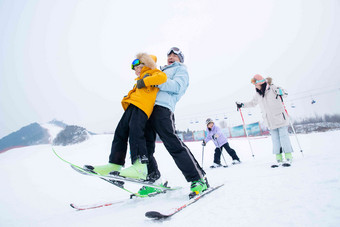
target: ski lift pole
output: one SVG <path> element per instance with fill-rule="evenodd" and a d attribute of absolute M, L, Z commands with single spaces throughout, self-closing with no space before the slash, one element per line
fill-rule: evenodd
<path fill-rule="evenodd" d="M 252 155 L 253 158 L 254 156 L 253 150 L 248 136 L 248 134 L 246 128 L 245 123 L 241 110 L 241 108 L 237 109 L 239 110 L 243 123 L 244 132 L 245 132 L 251 151 Z"/>
<path fill-rule="evenodd" d="M 291 121 L 287 110 L 284 103 L 282 96 L 280 94 L 280 97 L 282 104 L 289 119 L 289 122 L 294 134 L 299 147 L 300 151 L 302 155 L 303 156 L 304 156 L 303 153 L 303 151 L 300 145 L 296 132 L 293 125 Z"/>

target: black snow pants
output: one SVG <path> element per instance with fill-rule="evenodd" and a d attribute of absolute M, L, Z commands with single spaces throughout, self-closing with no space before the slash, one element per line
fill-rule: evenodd
<path fill-rule="evenodd" d="M 130 104 L 124 113 L 120 121 L 119 122 L 114 134 L 114 137 L 111 148 L 111 152 L 109 158 L 109 162 L 115 164 L 124 165 L 127 151 L 127 144 L 129 140 L 132 165 L 139 157 L 143 156 L 147 157 L 147 153 L 145 135 L 145 129 L 148 118 L 146 114 L 140 109 L 134 105 Z"/>
<path fill-rule="evenodd" d="M 145 134 L 147 145 L 148 157 L 149 161 L 148 168 L 148 173 L 151 174 L 158 173 L 160 177 L 158 168 L 157 163 L 153 155 L 155 151 L 156 132 L 164 144 L 164 145 L 174 160 L 178 168 L 179 168 L 186 179 L 189 182 L 195 181 L 203 178 L 205 173 L 198 163 L 189 149 L 179 138 L 176 134 L 175 129 L 174 115 L 172 111 L 168 108 L 157 105 L 155 105 L 152 113 L 147 123 Z"/>
<path fill-rule="evenodd" d="M 214 163 L 219 164 L 221 164 L 220 160 L 222 149 L 225 148 L 227 152 L 231 157 L 234 160 L 238 160 L 239 162 L 239 158 L 236 153 L 235 150 L 230 147 L 228 142 L 226 143 L 225 144 L 221 146 L 221 148 L 216 147 L 214 155 Z"/>

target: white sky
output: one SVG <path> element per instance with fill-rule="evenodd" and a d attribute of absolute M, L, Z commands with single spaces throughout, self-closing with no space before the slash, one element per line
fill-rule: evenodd
<path fill-rule="evenodd" d="M 240 116 L 235 110 L 235 101 L 249 101 L 255 93 L 249 79 L 256 73 L 273 77 L 275 85 L 280 85 L 289 91 L 291 99 L 305 97 L 294 102 L 296 109 L 291 109 L 287 99 L 288 111 L 294 116 L 312 115 L 316 113 L 340 113 L 340 65 L 340 0 L 287 0 L 283 1 L 267 0 L 242 0 L 238 1 L 222 0 L 174 0 L 170 1 L 148 0 L 144 1 L 84 0 L 0 0 L 0 138 L 32 122 L 44 123 L 55 118 L 69 124 L 77 124 L 95 132 L 113 131 L 123 112 L 120 102 L 122 98 L 133 86 L 135 75 L 129 66 L 137 53 L 143 51 L 154 54 L 158 57 L 158 65 L 164 65 L 166 61 L 166 53 L 170 47 L 175 46 L 181 48 L 185 56 L 185 63 L 188 67 L 190 79 L 189 89 L 177 105 L 175 114 L 178 129 L 189 127 L 204 128 L 203 122 L 194 126 L 188 122 L 204 119 L 209 116 L 219 118 L 228 115 L 230 125 L 240 123 Z M 260 120 L 259 114 L 247 115 L 249 111 L 259 112 L 257 109 L 245 111 L 247 122 Z M 310 99 L 316 99 L 317 103 L 311 106 Z"/>

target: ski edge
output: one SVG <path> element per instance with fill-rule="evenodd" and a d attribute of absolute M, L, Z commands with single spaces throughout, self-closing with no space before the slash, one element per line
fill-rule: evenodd
<path fill-rule="evenodd" d="M 79 211 L 94 209 L 104 207 L 111 206 L 117 204 L 122 203 L 126 200 L 118 200 L 120 201 L 106 202 L 99 204 L 92 204 L 82 205 L 78 205 L 74 203 L 71 203 L 70 206 L 75 209 Z"/>
<path fill-rule="evenodd" d="M 187 207 L 196 202 L 203 197 L 208 194 L 216 190 L 224 185 L 225 184 L 223 184 L 213 187 L 211 187 L 207 190 L 209 191 L 204 192 L 201 194 L 191 199 L 186 203 L 177 208 L 174 208 L 174 211 L 166 214 L 158 212 L 159 211 L 149 211 L 145 213 L 145 216 L 148 218 L 155 220 L 163 220 L 168 218 L 174 215 L 182 210 Z"/>

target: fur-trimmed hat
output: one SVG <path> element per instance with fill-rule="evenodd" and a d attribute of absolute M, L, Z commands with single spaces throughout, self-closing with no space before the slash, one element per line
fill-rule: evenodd
<path fill-rule="evenodd" d="M 260 85 L 265 83 L 266 81 L 260 74 L 256 74 L 251 80 L 251 83 L 255 85 Z"/>
<path fill-rule="evenodd" d="M 146 53 L 140 53 L 136 55 L 136 58 L 140 60 L 141 63 L 145 65 L 145 66 L 150 68 L 152 69 L 156 69 L 157 67 L 156 63 L 157 61 L 157 57 L 153 55 L 150 55 Z"/>

